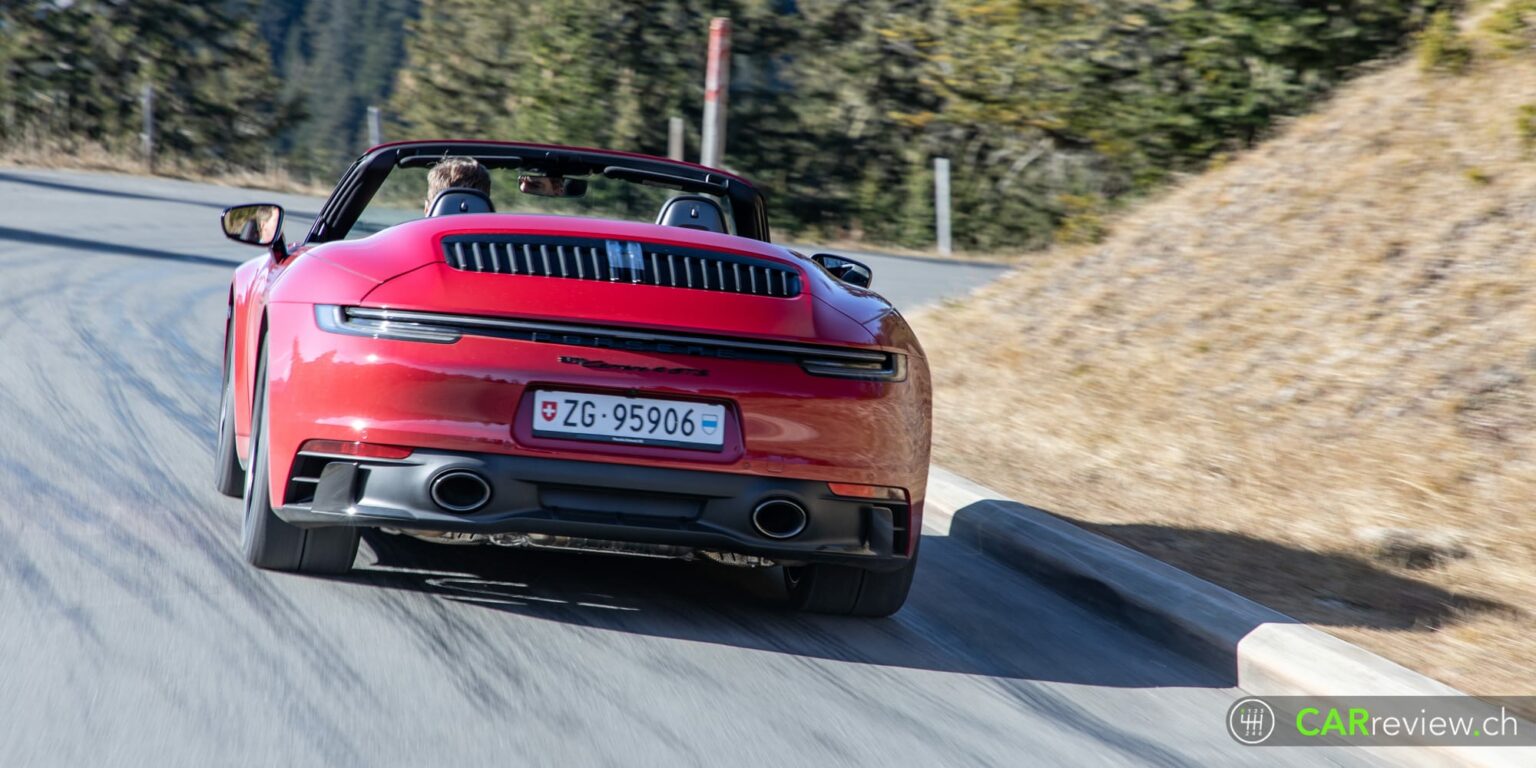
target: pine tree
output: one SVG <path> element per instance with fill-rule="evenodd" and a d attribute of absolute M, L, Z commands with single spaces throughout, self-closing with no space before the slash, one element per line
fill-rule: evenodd
<path fill-rule="evenodd" d="M 6 141 L 26 136 L 56 143 L 85 138 L 112 147 L 132 146 L 141 123 L 140 92 L 147 85 L 155 90 L 158 143 L 168 151 L 211 166 L 252 166 L 265 157 L 270 139 L 285 116 L 267 52 L 244 2 L 198 4 L 164 0 L 137 0 L 131 3 L 83 0 L 68 4 L 29 0 L 5 12 L 6 42 L 2 59 L 5 69 L 4 101 Z"/>
<path fill-rule="evenodd" d="M 283 81 L 282 96 L 298 105 L 305 117 L 285 129 L 279 145 L 299 171 L 332 173 L 367 147 L 365 115 L 369 106 L 385 106 L 391 94 L 403 54 L 407 23 L 417 13 L 417 0 L 288 0 L 263 7 L 262 27 L 269 45 L 280 53 L 275 60 Z"/>

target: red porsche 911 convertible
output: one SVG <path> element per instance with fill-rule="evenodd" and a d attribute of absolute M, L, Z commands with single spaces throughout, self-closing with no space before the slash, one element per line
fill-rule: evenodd
<path fill-rule="evenodd" d="M 315 573 L 342 573 L 352 568 L 362 526 L 439 541 L 713 560 L 739 566 L 781 566 L 794 608 L 858 616 L 889 616 L 906 601 L 916 562 L 930 447 L 930 382 L 923 352 L 903 318 L 870 287 L 868 267 L 834 255 L 804 256 L 771 243 L 764 196 L 738 176 L 693 164 L 613 151 L 500 142 L 418 140 L 375 147 L 348 168 L 301 243 L 285 246 L 281 207 L 246 204 L 224 212 L 225 235 L 269 252 L 237 268 L 231 287 L 215 473 L 219 491 L 244 500 L 243 552 L 260 568 Z M 434 166 L 449 160 L 481 170 L 485 184 L 444 188 L 424 203 Z"/>

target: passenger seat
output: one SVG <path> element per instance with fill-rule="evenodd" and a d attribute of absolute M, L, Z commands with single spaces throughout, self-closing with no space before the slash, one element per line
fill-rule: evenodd
<path fill-rule="evenodd" d="M 705 196 L 684 194 L 672 197 L 663 205 L 656 221 L 660 225 L 670 226 L 728 234 L 723 211 L 717 202 Z"/>

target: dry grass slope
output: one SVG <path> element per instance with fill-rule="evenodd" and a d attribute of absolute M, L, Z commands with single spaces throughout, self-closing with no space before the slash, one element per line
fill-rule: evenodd
<path fill-rule="evenodd" d="M 1471 692 L 1487 695 L 1536 694 L 1536 311 L 1536 56 L 1474 37 L 1474 63 L 1461 75 L 1423 72 L 1410 60 L 1362 77 L 1265 145 L 1185 184 L 1125 217 L 1101 245 L 1050 251 L 970 299 L 929 310 L 915 320 L 936 367 L 936 461 L 989 481 L 1024 501 L 1054 511 Z"/>

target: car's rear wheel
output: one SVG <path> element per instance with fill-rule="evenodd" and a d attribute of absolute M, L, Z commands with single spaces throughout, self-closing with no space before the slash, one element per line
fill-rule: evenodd
<path fill-rule="evenodd" d="M 266 378 L 267 354 L 263 343 L 257 371 L 253 413 L 253 436 L 250 451 L 250 465 L 244 488 L 244 519 L 242 529 L 242 549 L 248 562 L 263 569 L 321 574 L 341 574 L 351 570 L 358 549 L 359 531 L 354 526 L 302 528 L 286 523 L 274 513 L 271 502 L 268 439 L 270 420 Z"/>
<path fill-rule="evenodd" d="M 820 564 L 783 568 L 791 607 L 801 611 L 861 617 L 884 617 L 895 613 L 903 606 L 909 593 L 917 559 L 914 555 L 902 568 L 892 571 L 877 571 L 848 566 Z"/>
<path fill-rule="evenodd" d="M 236 449 L 234 404 L 233 337 L 227 331 L 226 352 L 224 366 L 224 378 L 220 406 L 214 470 L 215 487 L 220 493 L 233 498 L 242 498 L 245 485 L 245 469 L 241 466 Z"/>

